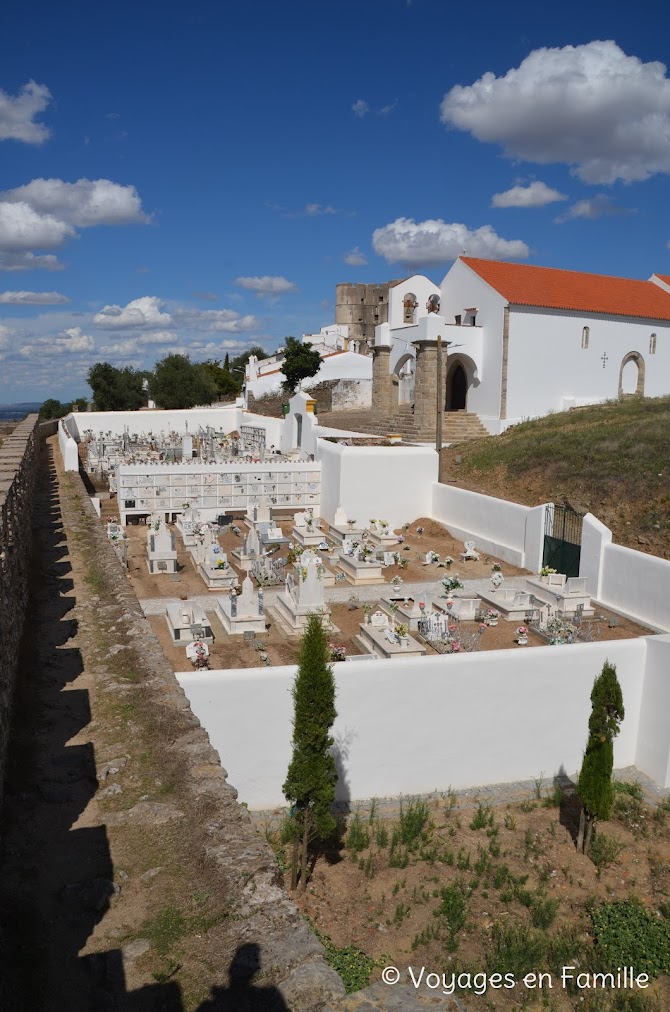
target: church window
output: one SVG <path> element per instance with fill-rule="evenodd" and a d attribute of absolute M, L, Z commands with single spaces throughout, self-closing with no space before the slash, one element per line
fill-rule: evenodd
<path fill-rule="evenodd" d="M 656 354 L 656 344 L 657 336 L 655 332 L 650 335 L 649 354 Z"/>
<path fill-rule="evenodd" d="M 581 345 L 582 349 L 588 349 L 589 345 L 590 328 L 588 326 L 584 326 L 582 332 L 582 336 Z"/>

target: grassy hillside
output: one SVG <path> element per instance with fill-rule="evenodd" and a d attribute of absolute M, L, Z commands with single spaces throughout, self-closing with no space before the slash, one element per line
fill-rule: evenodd
<path fill-rule="evenodd" d="M 633 548 L 670 558 L 670 397 L 647 399 L 633 398 L 556 414 L 515 426 L 499 437 L 490 437 L 444 451 L 442 478 L 459 486 L 534 506 L 545 501 L 568 502 L 576 508 L 591 511 L 612 529 L 615 541 Z"/>

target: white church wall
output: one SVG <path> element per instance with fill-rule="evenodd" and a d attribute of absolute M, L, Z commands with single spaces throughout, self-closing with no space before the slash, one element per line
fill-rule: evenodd
<path fill-rule="evenodd" d="M 411 660 L 353 661 L 334 665 L 338 715 L 332 731 L 343 761 L 344 777 L 339 786 L 339 796 L 357 800 L 529 779 L 537 774 L 573 773 L 579 768 L 586 739 L 592 685 L 606 659 L 616 665 L 627 713 L 615 745 L 615 767 L 635 764 L 663 785 L 670 784 L 660 758 L 667 747 L 668 729 L 651 720 L 654 706 L 669 689 L 660 658 L 654 658 L 651 678 L 644 680 L 648 640 L 642 639 L 479 653 Z M 282 667 L 177 674 L 194 711 L 206 728 L 242 800 L 255 810 L 284 804 L 282 786 L 290 758 L 292 709 L 291 690 L 296 668 Z M 640 710 L 645 714 L 645 731 L 654 733 L 653 740 L 640 749 Z M 478 728 L 477 748 L 472 747 L 472 727 Z M 644 697 L 645 690 L 652 694 L 652 707 Z"/>
<path fill-rule="evenodd" d="M 489 431 L 495 433 L 500 431 L 500 417 L 503 329 L 505 300 L 461 261 L 457 260 L 443 280 L 441 287 L 441 314 L 450 325 L 459 314 L 464 322 L 467 309 L 477 308 L 476 327 L 461 326 L 457 336 L 450 332 L 449 339 L 462 345 L 461 349 L 453 347 L 452 354 L 457 355 L 459 351 L 471 357 L 477 366 L 480 385 L 469 387 L 467 398 L 467 410 L 476 413 Z"/>
<path fill-rule="evenodd" d="M 621 363 L 628 353 L 637 352 L 645 362 L 644 393 L 648 396 L 658 396 L 670 393 L 670 324 L 620 317 L 513 306 L 510 312 L 510 329 L 507 389 L 507 418 L 509 424 L 569 407 L 601 402 L 618 396 Z M 636 386 L 637 367 L 631 362 L 626 380 Z M 651 333 L 657 333 L 656 354 L 649 354 Z M 587 349 L 582 347 L 584 326 L 589 328 Z"/>
<path fill-rule="evenodd" d="M 440 483 L 434 483 L 431 518 L 445 524 L 451 534 L 461 540 L 474 540 L 477 550 L 487 553 L 517 566 L 538 572 L 541 564 L 544 530 L 544 506 L 532 508 Z"/>
<path fill-rule="evenodd" d="M 414 311 L 414 323 L 428 314 L 427 305 L 428 300 L 431 295 L 440 296 L 440 287 L 424 275 L 415 275 L 389 289 L 389 304 L 388 321 L 392 329 L 405 327 L 404 312 L 404 298 L 410 293 L 415 295 L 418 305 Z"/>
<path fill-rule="evenodd" d="M 386 518 L 394 529 L 405 523 L 430 515 L 432 504 L 432 487 L 437 478 L 438 456 L 432 447 L 376 446 L 369 447 L 347 446 L 319 438 L 317 448 L 317 458 L 322 464 L 321 514 L 328 523 L 333 523 L 337 505 L 342 505 L 349 518 L 365 523 L 371 518 Z"/>

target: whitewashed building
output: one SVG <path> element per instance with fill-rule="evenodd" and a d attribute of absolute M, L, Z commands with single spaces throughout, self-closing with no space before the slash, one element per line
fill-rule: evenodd
<path fill-rule="evenodd" d="M 490 432 L 496 433 L 521 420 L 634 393 L 656 396 L 670 394 L 670 276 L 656 275 L 645 281 L 465 257 L 458 258 L 442 282 L 440 313 L 445 322 L 443 339 L 450 342 L 446 381 L 446 411 L 464 409 L 477 414 Z"/>

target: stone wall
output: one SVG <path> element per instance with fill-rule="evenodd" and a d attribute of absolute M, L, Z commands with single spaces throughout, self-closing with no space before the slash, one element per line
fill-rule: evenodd
<path fill-rule="evenodd" d="M 28 583 L 31 549 L 31 513 L 37 468 L 37 451 L 40 435 L 36 414 L 26 417 L 3 441 L 0 451 L 0 803 L 2 798 L 6 750 L 14 685 L 18 662 L 20 642 L 23 630 L 28 596 Z"/>

